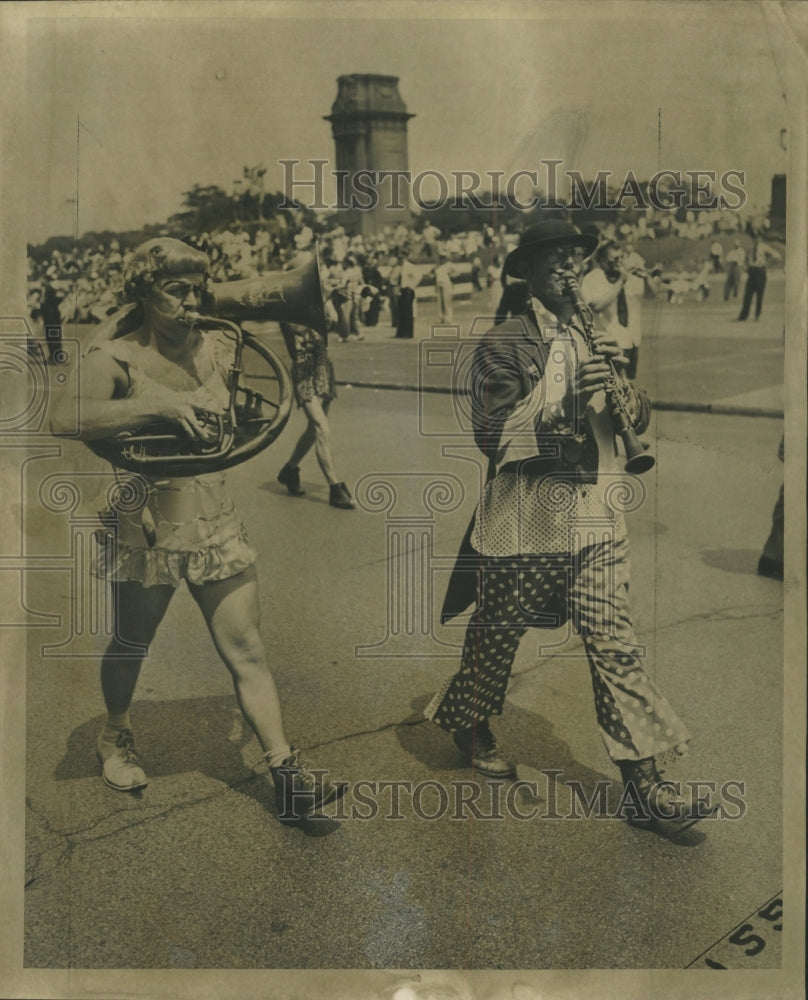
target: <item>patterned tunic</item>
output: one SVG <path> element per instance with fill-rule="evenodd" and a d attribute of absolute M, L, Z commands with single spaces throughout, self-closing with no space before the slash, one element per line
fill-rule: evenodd
<path fill-rule="evenodd" d="M 291 375 L 298 407 L 316 396 L 325 404 L 337 397 L 334 371 L 323 337 L 314 330 L 306 327 L 283 323 L 281 329 L 292 363 Z"/>

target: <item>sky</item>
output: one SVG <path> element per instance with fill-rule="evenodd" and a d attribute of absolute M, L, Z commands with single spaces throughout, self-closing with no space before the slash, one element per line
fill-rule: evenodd
<path fill-rule="evenodd" d="M 620 179 L 629 168 L 642 180 L 658 169 L 744 170 L 750 207 L 767 205 L 772 175 L 787 169 L 780 133 L 790 121 L 780 56 L 782 26 L 763 3 L 598 2 L 475 4 L 472 0 L 461 7 L 436 2 L 353 4 L 146 5 L 149 16 L 112 16 L 107 5 L 76 6 L 89 16 L 40 16 L 28 22 L 28 237 L 32 242 L 75 231 L 78 195 L 78 231 L 125 229 L 163 220 L 181 208 L 182 194 L 196 183 L 217 184 L 229 191 L 245 165 L 265 164 L 267 190 L 283 186 L 282 159 L 329 159 L 327 170 L 336 168 L 328 115 L 343 73 L 380 73 L 399 77 L 399 91 L 413 117 L 408 126 L 411 171 L 503 170 L 540 169 L 540 160 L 556 158 L 587 176 L 606 169 Z"/>

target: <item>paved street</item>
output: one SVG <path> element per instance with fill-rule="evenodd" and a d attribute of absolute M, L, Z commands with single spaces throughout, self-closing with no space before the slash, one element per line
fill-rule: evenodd
<path fill-rule="evenodd" d="M 660 404 L 649 434 L 658 465 L 640 481 L 645 494 L 631 518 L 633 614 L 649 671 L 695 736 L 682 777 L 712 782 L 735 796 L 722 819 L 704 822 L 677 845 L 617 820 L 583 815 L 574 784 L 590 797 L 598 782 L 617 778 L 596 731 L 588 669 L 579 642 L 564 632 L 529 633 L 521 645 L 505 711 L 495 730 L 520 764 L 520 786 L 471 782 L 451 741 L 420 716 L 429 697 L 457 663 L 464 622 L 442 628 L 436 620 L 449 569 L 479 492 L 480 460 L 458 428 L 452 396 L 367 386 L 418 386 L 431 306 L 422 305 L 416 343 L 395 342 L 389 327 L 366 331 L 366 341 L 331 347 L 340 387 L 332 422 L 337 466 L 359 500 L 354 513 L 332 509 L 312 455 L 302 469 L 306 497 L 290 498 L 274 478 L 303 423 L 297 412 L 277 444 L 228 475 L 251 539 L 259 551 L 262 623 L 291 736 L 322 767 L 351 784 L 337 817 L 290 829 L 278 823 L 256 743 L 242 721 L 228 680 L 187 591 L 179 591 L 142 671 L 132 717 L 151 783 L 140 796 L 115 794 L 100 779 L 93 744 L 102 716 L 97 674 L 104 634 L 80 558 L 104 469 L 84 446 L 66 441 L 57 456 L 50 438 L 21 475 L 28 556 L 62 557 L 64 571 L 27 574 L 28 668 L 25 965 L 41 969 L 532 969 L 777 968 L 781 934 L 766 916 L 754 918 L 762 948 L 744 948 L 729 938 L 741 923 L 778 898 L 783 888 L 781 810 L 783 585 L 754 573 L 783 473 L 777 458 L 782 410 L 782 281 L 772 277 L 761 322 L 731 323 L 738 309 L 715 299 L 678 306 L 649 304 L 639 375 Z M 435 364 L 422 379 L 432 389 L 450 385 L 448 370 Z M 82 497 L 58 498 L 55 485 L 70 470 Z M 457 305 L 465 325 L 474 303 Z"/>
<path fill-rule="evenodd" d="M 720 410 L 760 412 L 782 409 L 784 274 L 774 270 L 770 275 L 761 321 L 735 322 L 740 308 L 738 300 L 723 301 L 721 275 L 712 276 L 711 296 L 700 304 L 690 295 L 682 305 L 669 305 L 660 299 L 644 300 L 643 331 L 638 377 L 659 406 L 704 408 L 709 404 Z M 397 340 L 392 327 L 363 328 L 364 342 L 343 344 L 332 335 L 330 347 L 338 379 L 360 385 L 425 386 L 429 391 L 451 386 L 452 369 L 435 358 L 432 364 L 424 364 L 427 341 L 445 341 L 482 333 L 490 326 L 498 295 L 485 292 L 454 302 L 454 326 L 431 327 L 435 320 L 435 304 L 419 301 L 415 343 Z M 283 350 L 281 337 L 268 325 L 256 328 Z"/>

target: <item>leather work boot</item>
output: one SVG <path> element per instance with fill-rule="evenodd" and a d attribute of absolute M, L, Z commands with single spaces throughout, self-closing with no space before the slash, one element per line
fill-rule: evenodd
<path fill-rule="evenodd" d="M 720 803 L 715 803 L 709 798 L 694 797 L 692 788 L 681 789 L 680 784 L 664 780 L 657 768 L 654 758 L 647 758 L 637 761 L 618 761 L 624 785 L 624 796 L 631 789 L 635 793 L 623 808 L 628 811 L 627 820 L 630 825 L 650 830 L 674 838 L 701 820 L 713 815 L 720 807 Z"/>
<path fill-rule="evenodd" d="M 343 509 L 356 509 L 345 483 L 338 483 L 330 486 L 330 493 L 329 502 L 332 506 Z"/>
<path fill-rule="evenodd" d="M 305 494 L 305 490 L 301 487 L 300 482 L 299 467 L 290 467 L 287 463 L 281 470 L 277 477 L 279 482 L 285 485 L 290 495 L 297 496 L 301 496 Z"/>
<path fill-rule="evenodd" d="M 97 744 L 98 759 L 102 764 L 103 779 L 108 786 L 119 791 L 134 791 L 145 787 L 148 783 L 135 746 L 133 732 L 129 729 L 120 730 L 114 743 L 104 739 L 104 732 L 99 733 Z"/>
<path fill-rule="evenodd" d="M 453 734 L 455 744 L 464 756 L 472 769 L 491 777 L 508 777 L 516 774 L 516 765 L 503 755 L 497 744 L 496 738 L 490 730 L 487 720 L 468 728 L 459 730 Z"/>
<path fill-rule="evenodd" d="M 290 755 L 278 767 L 270 767 L 270 773 L 274 784 L 276 808 L 280 822 L 298 821 L 309 817 L 322 807 L 341 798 L 347 789 L 347 783 L 333 784 L 324 776 L 326 772 L 313 769 L 309 763 L 302 760 L 299 749 L 292 747 Z"/>

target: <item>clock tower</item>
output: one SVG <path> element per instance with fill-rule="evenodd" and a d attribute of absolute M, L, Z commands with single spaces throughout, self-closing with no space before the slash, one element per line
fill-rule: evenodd
<path fill-rule="evenodd" d="M 378 233 L 384 225 L 408 224 L 411 218 L 408 176 L 401 176 L 408 168 L 407 141 L 407 121 L 415 115 L 409 113 L 399 93 L 397 77 L 373 74 L 353 74 L 338 77 L 338 93 L 329 116 L 324 118 L 331 123 L 336 149 L 336 171 L 346 173 L 339 197 L 346 222 L 363 235 Z M 379 175 L 387 171 L 395 173 L 383 179 Z"/>

